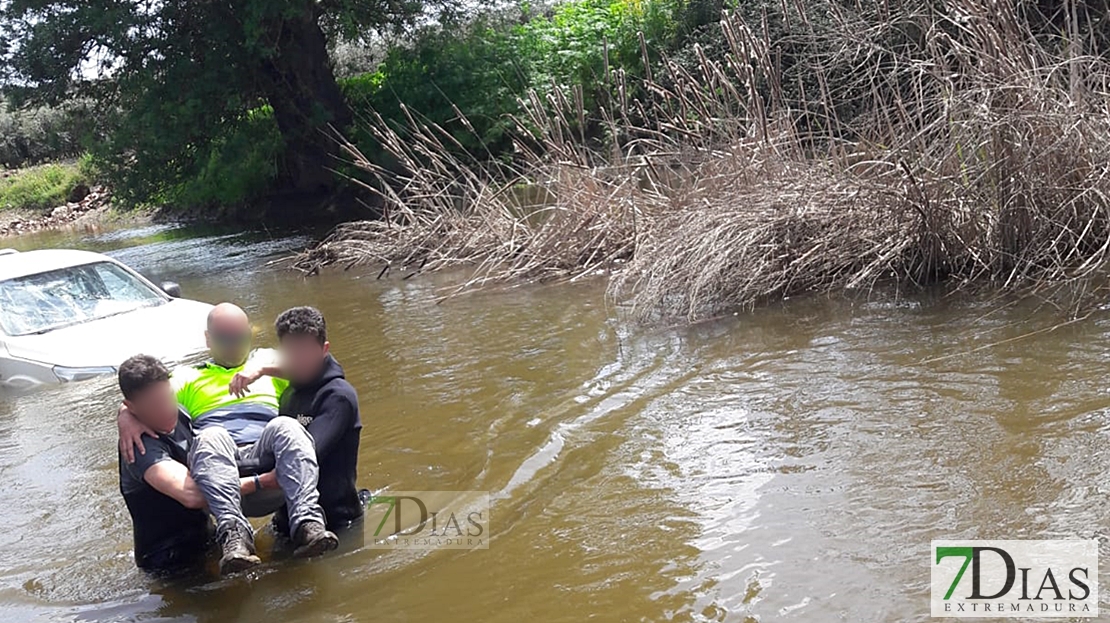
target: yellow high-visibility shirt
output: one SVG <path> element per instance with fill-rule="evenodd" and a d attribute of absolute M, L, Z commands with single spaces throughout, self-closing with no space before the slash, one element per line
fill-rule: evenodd
<path fill-rule="evenodd" d="M 271 408 L 276 412 L 281 394 L 288 386 L 288 381 L 274 377 L 262 376 L 248 387 L 248 393 L 240 398 L 229 393 L 229 386 L 235 374 L 248 367 L 263 363 L 267 364 L 276 360 L 276 352 L 271 349 L 257 349 L 250 354 L 246 363 L 234 368 L 226 368 L 210 361 L 194 366 L 184 366 L 175 370 L 170 378 L 176 391 L 179 405 L 195 420 L 214 410 L 237 405 L 247 406 L 254 404 Z"/>

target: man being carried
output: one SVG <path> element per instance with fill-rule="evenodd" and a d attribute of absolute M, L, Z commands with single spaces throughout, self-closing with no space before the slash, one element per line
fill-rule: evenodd
<path fill-rule="evenodd" d="M 222 546 L 221 573 L 233 572 L 259 564 L 254 545 L 253 532 L 245 514 L 262 517 L 284 506 L 289 512 L 296 556 L 314 556 L 337 547 L 337 537 L 326 530 L 317 490 L 318 466 L 311 438 L 297 420 L 277 416 L 275 403 L 286 382 L 264 377 L 251 384 L 249 393 L 239 398 L 228 393 L 229 382 L 244 367 L 250 354 L 251 330 L 246 314 L 239 308 L 227 303 L 216 306 L 209 315 L 206 337 L 212 359 L 196 368 L 182 368 L 173 375 L 178 404 L 190 415 L 198 435 L 188 454 L 189 471 L 216 520 L 217 537 Z M 125 409 L 120 414 L 121 452 L 131 451 L 136 429 L 143 429 Z M 240 475 L 252 476 L 253 490 L 240 487 Z M 261 490 L 280 488 L 282 494 L 275 496 Z"/>
<path fill-rule="evenodd" d="M 276 362 L 277 353 L 269 349 L 251 350 L 252 333 L 246 314 L 241 308 L 229 303 L 221 303 L 210 311 L 205 336 L 210 358 L 199 365 L 177 367 L 171 377 L 179 404 L 193 420 L 197 430 L 213 424 L 223 426 L 239 445 L 257 441 L 263 427 L 277 415 L 279 398 L 288 385 L 288 381 L 278 378 L 260 377 L 250 384 L 249 389 L 234 396 L 227 391 L 231 382 L 243 368 L 255 369 Z M 135 449 L 141 454 L 145 451 L 142 439 L 143 434 L 154 436 L 154 432 L 133 418 L 125 407 L 121 407 L 118 418 L 120 451 L 128 462 L 135 461 Z"/>

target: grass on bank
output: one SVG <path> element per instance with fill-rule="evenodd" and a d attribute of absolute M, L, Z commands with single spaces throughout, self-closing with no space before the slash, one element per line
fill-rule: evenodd
<path fill-rule="evenodd" d="M 65 204 L 71 193 L 78 184 L 87 183 L 88 178 L 80 163 L 74 162 L 48 164 L 13 170 L 0 170 L 0 209 L 24 209 L 44 211 Z"/>

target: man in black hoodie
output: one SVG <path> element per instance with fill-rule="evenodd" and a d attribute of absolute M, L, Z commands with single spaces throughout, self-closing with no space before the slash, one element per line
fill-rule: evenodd
<path fill-rule="evenodd" d="M 282 374 L 291 384 L 280 397 L 279 414 L 297 418 L 314 439 L 319 469 L 319 503 L 323 508 L 328 530 L 334 530 L 347 527 L 363 516 L 363 506 L 356 488 L 356 478 L 361 424 L 356 390 L 345 379 L 342 367 L 329 353 L 325 319 L 319 310 L 311 307 L 295 307 L 284 312 L 275 320 Z M 287 520 L 283 508 L 274 518 L 278 530 L 287 531 Z"/>

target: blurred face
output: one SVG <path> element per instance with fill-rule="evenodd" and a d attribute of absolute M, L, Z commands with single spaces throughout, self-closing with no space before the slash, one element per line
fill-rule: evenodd
<path fill-rule="evenodd" d="M 172 431 L 176 425 L 178 416 L 178 408 L 175 390 L 169 381 L 161 381 L 150 385 L 139 391 L 130 399 L 123 400 L 131 412 L 139 421 L 157 431 L 165 433 Z"/>
<path fill-rule="evenodd" d="M 208 327 L 206 331 L 206 340 L 212 359 L 218 364 L 227 368 L 234 368 L 240 366 L 246 361 L 251 349 L 252 331 L 247 315 L 237 308 L 230 308 L 226 310 L 218 310 L 209 317 Z"/>
<path fill-rule="evenodd" d="M 308 335 L 285 335 L 279 343 L 279 352 L 281 360 L 281 368 L 291 381 L 295 383 L 308 383 L 316 379 L 319 375 L 330 347 L 328 341 L 321 344 L 316 336 Z"/>

